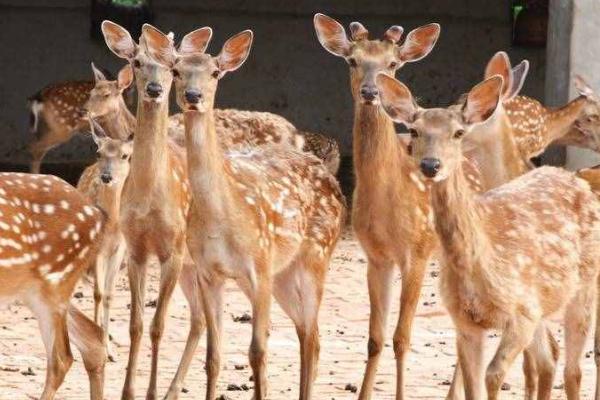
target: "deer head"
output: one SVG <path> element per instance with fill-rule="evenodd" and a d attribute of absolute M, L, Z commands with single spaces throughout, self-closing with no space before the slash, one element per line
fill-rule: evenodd
<path fill-rule="evenodd" d="M 586 145 L 596 151 L 600 151 L 600 99 L 582 77 L 577 75 L 574 79 L 575 88 L 576 88 L 580 95 L 586 97 L 587 103 L 581 115 L 575 123 L 575 127 L 583 134 L 587 142 Z"/>
<path fill-rule="evenodd" d="M 213 108 L 216 93 L 219 80 L 229 72 L 235 71 L 244 63 L 249 54 L 253 39 L 252 31 L 246 30 L 235 35 L 226 41 L 220 53 L 216 57 L 205 53 L 212 36 L 212 28 L 205 27 L 196 30 L 186 35 L 177 48 L 175 60 L 171 67 L 175 82 L 177 103 L 184 112 L 192 110 L 203 112 Z"/>
<path fill-rule="evenodd" d="M 133 149 L 133 134 L 127 140 L 113 139 L 106 135 L 101 126 L 92 118 L 90 118 L 90 126 L 93 139 L 97 146 L 97 163 L 99 168 L 100 174 L 99 178 L 102 183 L 109 186 L 115 184 L 119 185 L 123 184 L 129 173 L 130 166 L 129 162 Z"/>
<path fill-rule="evenodd" d="M 396 71 L 407 63 L 420 60 L 429 54 L 435 45 L 439 36 L 440 28 L 439 24 L 434 23 L 422 26 L 410 32 L 402 44 L 399 43 L 404 29 L 397 25 L 390 27 L 385 33 L 382 40 L 370 40 L 366 28 L 357 21 L 350 24 L 351 38 L 347 36 L 343 26 L 335 20 L 323 14 L 317 13 L 314 18 L 314 24 L 318 40 L 325 49 L 334 55 L 345 59 L 349 65 L 352 95 L 355 100 L 368 105 L 379 105 L 379 95 L 375 80 L 377 74 L 395 75 Z"/>
<path fill-rule="evenodd" d="M 172 75 L 170 69 L 175 58 L 173 39 L 149 24 L 144 24 L 139 45 L 135 43 L 128 31 L 122 27 L 110 21 L 103 21 L 102 30 L 107 46 L 115 55 L 128 61 L 132 67 L 135 75 L 138 94 L 142 101 L 158 103 L 166 101 L 172 84 Z M 150 48 L 154 57 L 148 56 Z"/>
<path fill-rule="evenodd" d="M 129 64 L 124 67 L 120 70 L 116 81 L 109 81 L 102 72 L 96 68 L 93 63 L 91 64 L 95 79 L 95 86 L 91 91 L 88 99 L 83 108 L 87 111 L 89 118 L 96 118 L 115 113 L 119 110 L 123 93 L 131 84 L 133 80 L 133 70 Z"/>
<path fill-rule="evenodd" d="M 390 117 L 395 121 L 406 125 L 410 132 L 412 155 L 424 176 L 434 181 L 442 181 L 461 165 L 463 155 L 461 142 L 464 136 L 493 116 L 500 102 L 503 81 L 502 77 L 496 75 L 475 86 L 468 94 L 464 105 L 460 108 L 455 107 L 423 109 L 417 105 L 410 91 L 405 85 L 386 74 L 379 74 L 377 78 L 377 85 L 380 93 L 382 106 Z"/>

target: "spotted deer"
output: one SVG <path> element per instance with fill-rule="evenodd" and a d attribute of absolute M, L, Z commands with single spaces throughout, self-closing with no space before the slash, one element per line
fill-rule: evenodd
<path fill-rule="evenodd" d="M 90 396 L 92 400 L 103 400 L 103 387 L 105 359 L 101 331 L 69 302 L 76 284 L 94 256 L 103 231 L 104 215 L 69 184 L 53 176 L 12 173 L 0 173 L 0 283 L 0 302 L 19 300 L 29 307 L 38 321 L 47 356 L 46 378 L 41 400 L 53 399 L 73 361 L 70 346 L 71 340 L 80 351 L 90 380 Z"/>
<path fill-rule="evenodd" d="M 114 139 L 108 136 L 100 124 L 92 120 L 92 136 L 97 146 L 98 161 L 84 170 L 78 184 L 77 189 L 93 201 L 107 213 L 107 221 L 104 231 L 104 236 L 93 267 L 94 297 L 94 320 L 103 330 L 106 347 L 109 361 L 116 361 L 116 356 L 111 350 L 109 344 L 109 333 L 110 309 L 116 276 L 122 264 L 126 254 L 126 243 L 119 222 L 119 214 L 121 202 L 121 192 L 129 172 L 129 160 L 132 154 L 133 140 L 133 135 L 126 140 Z"/>
<path fill-rule="evenodd" d="M 87 131 L 89 126 L 86 120 L 82 107 L 94 85 L 93 81 L 68 81 L 47 86 L 28 99 L 28 105 L 30 113 L 30 131 L 34 136 L 28 148 L 32 158 L 30 169 L 32 173 L 39 173 L 42 160 L 49 150 L 69 140 L 78 132 Z"/>
<path fill-rule="evenodd" d="M 300 399 L 311 399 L 319 351 L 318 314 L 326 271 L 343 223 L 344 200 L 336 180 L 316 157 L 291 147 L 273 146 L 260 148 L 225 150 L 219 145 L 215 124 L 214 103 L 218 83 L 226 74 L 239 68 L 248 57 L 253 37 L 252 31 L 244 31 L 228 39 L 217 57 L 204 53 L 212 35 L 211 28 L 201 28 L 186 35 L 176 50 L 170 41 L 155 36 L 147 27 L 142 31 L 149 51 L 155 59 L 172 69 L 175 81 L 177 103 L 183 109 L 190 184 L 194 200 L 188 221 L 188 247 L 197 268 L 197 278 L 204 307 L 208 333 L 207 344 L 207 400 L 214 400 L 220 367 L 223 293 L 225 279 L 235 279 L 252 304 L 252 338 L 249 357 L 254 379 L 254 399 L 265 399 L 267 387 L 266 374 L 267 343 L 271 296 L 275 298 L 294 322 L 300 342 Z M 172 386 L 166 398 L 176 398 L 178 389 Z"/>
<path fill-rule="evenodd" d="M 152 359 L 149 385 L 146 399 L 156 399 L 156 389 L 159 347 L 164 329 L 167 307 L 182 268 L 185 247 L 186 221 L 191 198 L 189 193 L 185 153 L 168 138 L 168 96 L 173 78 L 170 70 L 147 56 L 145 43 L 136 44 L 128 32 L 120 26 L 109 21 L 103 21 L 102 28 L 105 40 L 110 50 L 119 57 L 127 60 L 133 69 L 138 93 L 137 122 L 135 130 L 129 175 L 123 187 L 119 217 L 119 222 L 128 247 L 128 270 L 132 302 L 130 328 L 131 345 L 122 399 L 126 400 L 135 399 L 135 380 L 137 372 L 137 363 L 143 329 L 142 315 L 144 306 L 147 267 L 153 259 L 158 259 L 161 271 L 159 292 L 156 311 L 151 325 Z"/>
<path fill-rule="evenodd" d="M 318 40 L 327 51 L 346 60 L 350 69 L 351 92 L 354 100 L 353 157 L 356 181 L 352 214 L 352 222 L 355 233 L 368 259 L 367 276 L 371 310 L 369 325 L 368 359 L 359 399 L 369 399 L 374 386 L 377 367 L 384 345 L 385 331 L 389 310 L 391 284 L 397 265 L 402 273 L 402 288 L 400 313 L 393 340 L 396 363 L 396 399 L 404 399 L 404 379 L 405 360 L 410 344 L 411 327 L 419 297 L 427 261 L 436 244 L 436 239 L 433 230 L 427 189 L 421 180 L 404 144 L 396 135 L 393 122 L 380 106 L 379 95 L 375 82 L 376 73 L 383 72 L 391 76 L 406 63 L 418 61 L 428 55 L 438 39 L 440 28 L 438 24 L 425 25 L 410 32 L 401 44 L 403 29 L 396 25 L 389 28 L 381 40 L 369 40 L 367 28 L 355 21 L 350 26 L 351 38 L 347 37 L 343 26 L 333 19 L 323 14 L 315 14 L 314 22 Z"/>
<path fill-rule="evenodd" d="M 569 399 L 578 399 L 581 379 L 580 360 L 595 304 L 600 236 L 600 203 L 588 183 L 561 169 L 545 167 L 530 172 L 506 184 L 482 194 L 475 194 L 467 183 L 461 163 L 463 138 L 472 133 L 473 128 L 492 117 L 500 102 L 503 80 L 501 76 L 494 76 L 477 85 L 469 92 L 463 108 L 437 108 L 425 109 L 418 106 L 408 88 L 388 75 L 379 74 L 377 83 L 384 109 L 397 122 L 406 124 L 412 131 L 412 154 L 423 176 L 431 186 L 431 200 L 435 225 L 442 247 L 441 293 L 456 327 L 459 359 L 464 379 L 466 399 L 481 399 L 487 393 L 488 399 L 496 399 L 507 370 L 518 354 L 526 348 L 536 357 L 539 379 L 538 399 L 550 399 L 555 364 L 550 347 L 537 345 L 547 343 L 544 319 L 565 307 L 566 366 L 564 375 L 566 392 Z M 502 330 L 501 342 L 484 376 L 483 355 L 485 332 L 490 329 Z"/>

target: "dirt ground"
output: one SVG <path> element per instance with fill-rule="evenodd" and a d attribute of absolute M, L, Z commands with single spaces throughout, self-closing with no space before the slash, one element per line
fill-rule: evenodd
<path fill-rule="evenodd" d="M 369 307 L 366 283 L 366 260 L 358 244 L 351 234 L 346 233 L 336 252 L 328 275 L 325 294 L 320 316 L 321 358 L 318 378 L 315 385 L 315 399 L 353 399 L 358 396 L 350 389 L 360 385 L 366 358 Z M 413 331 L 413 338 L 408 363 L 407 395 L 412 399 L 441 399 L 445 396 L 455 360 L 454 332 L 451 321 L 440 304 L 437 288 L 437 267 L 432 264 L 428 271 Z M 41 393 L 45 375 L 45 355 L 36 322 L 26 308 L 18 305 L 0 309 L 0 399 L 34 399 Z M 219 380 L 219 393 L 230 399 L 251 399 L 251 391 L 228 391 L 228 385 L 252 387 L 246 353 L 250 339 L 250 323 L 234 322 L 234 318 L 250 312 L 249 303 L 232 282 L 227 288 L 224 327 L 225 334 L 223 362 L 224 367 Z M 290 399 L 298 396 L 299 368 L 298 343 L 292 323 L 274 303 L 269 348 L 268 372 L 270 387 L 269 399 Z M 128 349 L 129 296 L 125 274 L 121 273 L 116 292 L 111 333 L 118 356 L 117 362 L 107 364 L 105 399 L 118 399 L 124 379 Z M 178 288 L 170 307 L 159 364 L 159 397 L 164 394 L 175 371 L 188 333 L 188 315 L 186 301 Z M 137 398 L 145 398 L 150 359 L 149 323 L 154 312 L 151 301 L 157 296 L 157 268 L 152 268 L 145 317 L 145 331 L 140 359 Z M 74 351 L 76 360 L 58 394 L 57 399 L 89 399 L 88 383 L 79 355 Z M 395 365 L 390 338 L 380 364 L 374 399 L 394 399 Z M 181 399 L 204 399 L 205 384 L 204 365 L 204 338 L 190 370 Z M 595 370 L 592 354 L 592 340 L 586 344 L 586 357 L 582 360 L 583 376 L 582 399 L 592 399 Z M 503 398 L 523 398 L 523 382 L 520 357 L 508 376 Z M 72 299 L 76 305 L 91 316 L 93 302 L 90 287 L 82 285 L 76 290 L 84 296 Z M 562 368 L 565 354 L 561 354 L 560 370 L 555 379 L 554 399 L 566 398 L 562 389 Z M 392 321 L 396 321 L 399 305 L 399 277 L 395 282 Z M 562 345 L 563 341 L 560 324 L 553 321 L 552 327 Z M 495 348 L 498 339 L 491 331 L 487 350 Z M 393 332 L 394 324 L 389 324 L 388 337 Z"/>

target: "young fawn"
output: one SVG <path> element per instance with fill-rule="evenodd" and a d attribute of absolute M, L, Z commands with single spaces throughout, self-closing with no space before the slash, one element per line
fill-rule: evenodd
<path fill-rule="evenodd" d="M 93 139 L 97 146 L 98 161 L 86 169 L 80 178 L 77 188 L 107 213 L 107 220 L 104 236 L 93 267 L 94 295 L 94 321 L 103 329 L 108 358 L 112 361 L 116 360 L 115 354 L 111 352 L 109 344 L 109 333 L 110 309 L 116 276 L 122 264 L 126 254 L 126 243 L 119 222 L 119 213 L 121 202 L 121 193 L 130 168 L 129 163 L 133 148 L 133 136 L 125 140 L 115 139 L 108 136 L 99 124 L 92 120 L 93 125 L 91 130 Z"/>
<path fill-rule="evenodd" d="M 88 201 L 69 184 L 53 176 L 12 173 L 0 173 L 0 283 L 0 302 L 20 300 L 30 308 L 38 321 L 47 356 L 46 382 L 40 400 L 52 400 L 73 361 L 69 343 L 71 339 L 81 352 L 90 380 L 91 400 L 103 400 L 103 379 L 105 356 L 100 329 L 70 304 L 70 298 L 76 284 L 97 251 L 97 245 L 101 238 L 105 218 L 102 212 Z"/>
<path fill-rule="evenodd" d="M 322 14 L 315 14 L 314 21 L 317 37 L 324 48 L 334 55 L 345 59 L 349 64 L 351 89 L 354 100 L 353 158 L 356 181 L 352 214 L 352 222 L 355 233 L 368 259 L 367 277 L 371 309 L 369 327 L 368 360 L 359 399 L 369 399 L 374 386 L 377 366 L 384 344 L 393 278 L 398 266 L 402 274 L 402 288 L 400 313 L 393 339 L 397 373 L 396 399 L 404 399 L 404 366 L 410 343 L 411 328 L 419 297 L 427 261 L 436 244 L 436 239 L 433 231 L 427 189 L 421 180 L 404 144 L 397 136 L 392 121 L 380 106 L 379 95 L 375 82 L 376 75 L 381 72 L 392 75 L 406 63 L 421 60 L 433 49 L 441 30 L 438 24 L 425 25 L 410 32 L 400 45 L 403 29 L 395 25 L 386 31 L 382 40 L 369 40 L 366 28 L 356 21 L 350 25 L 351 39 L 347 37 L 344 28 L 335 20 Z"/>
<path fill-rule="evenodd" d="M 462 109 L 419 108 L 407 87 L 390 77 L 382 74 L 376 78 L 383 106 L 391 118 L 406 125 L 411 130 L 413 155 L 423 175 L 432 186 L 431 201 L 435 216 L 435 225 L 442 247 L 441 293 L 456 326 L 459 361 L 463 372 L 466 399 L 482 399 L 484 380 L 488 399 L 496 399 L 507 370 L 518 354 L 526 348 L 535 355 L 539 376 L 539 399 L 550 399 L 555 364 L 550 349 L 545 345 L 547 332 L 543 323 L 545 318 L 565 307 L 565 334 L 567 351 L 565 373 L 565 389 L 569 399 L 578 399 L 581 374 L 579 364 L 595 303 L 600 237 L 600 203 L 586 182 L 563 170 L 549 167 L 540 168 L 486 193 L 477 195 L 467 185 L 462 167 L 462 138 L 493 115 L 500 101 L 503 79 L 497 75 L 474 87 L 469 93 Z M 485 331 L 489 329 L 502 329 L 502 339 L 484 377 L 482 361 Z"/>
<path fill-rule="evenodd" d="M 301 151 L 282 146 L 226 151 L 219 145 L 214 118 L 214 100 L 219 80 L 242 65 L 249 53 L 253 36 L 251 31 L 245 31 L 230 38 L 216 57 L 203 53 L 212 35 L 211 28 L 201 28 L 185 36 L 177 49 L 165 38 L 145 36 L 152 31 L 145 29 L 143 33 L 148 50 L 156 60 L 172 69 L 175 80 L 177 101 L 184 113 L 189 176 L 194 201 L 188 220 L 188 248 L 196 264 L 208 331 L 206 400 L 213 400 L 216 395 L 216 384 L 220 367 L 224 285 L 226 279 L 235 279 L 253 305 L 252 338 L 249 357 L 255 384 L 254 399 L 265 399 L 267 390 L 266 373 L 267 342 L 271 296 L 275 297 L 296 326 L 301 348 L 300 399 L 310 399 L 319 354 L 318 313 L 326 271 L 343 223 L 344 201 L 337 182 L 317 158 Z"/>
<path fill-rule="evenodd" d="M 168 96 L 172 82 L 172 71 L 147 57 L 145 43 L 136 44 L 124 28 L 109 21 L 103 21 L 102 30 L 108 47 L 119 57 L 128 60 L 134 71 L 138 97 L 137 123 L 135 129 L 129 175 L 123 187 L 119 216 L 119 223 L 126 241 L 129 256 L 128 265 L 129 278 L 132 301 L 130 327 L 131 346 L 122 398 L 126 400 L 135 398 L 135 379 L 137 372 L 137 363 L 143 329 L 142 315 L 145 301 L 146 269 L 153 259 L 158 259 L 161 272 L 159 292 L 156 311 L 151 325 L 152 356 L 150 378 L 146 399 L 156 399 L 159 346 L 163 335 L 167 307 L 181 271 L 185 252 L 186 220 L 191 198 L 189 193 L 185 153 L 168 139 Z"/>

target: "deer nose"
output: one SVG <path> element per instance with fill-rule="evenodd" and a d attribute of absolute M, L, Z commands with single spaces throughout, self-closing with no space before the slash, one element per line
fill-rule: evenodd
<path fill-rule="evenodd" d="M 185 97 L 188 102 L 192 104 L 197 104 L 200 100 L 202 98 L 202 94 L 197 90 L 191 89 L 185 91 Z"/>
<path fill-rule="evenodd" d="M 360 92 L 361 96 L 364 100 L 371 101 L 375 100 L 375 99 L 378 95 L 378 91 L 377 87 L 373 86 L 362 86 Z"/>
<path fill-rule="evenodd" d="M 102 173 L 100 177 L 102 182 L 106 184 L 108 184 L 112 181 L 112 177 L 111 175 L 107 173 Z"/>
<path fill-rule="evenodd" d="M 160 96 L 162 92 L 162 87 L 160 84 L 153 82 L 149 82 L 146 87 L 146 91 L 149 96 L 153 98 L 156 98 Z"/>
<path fill-rule="evenodd" d="M 431 178 L 435 177 L 440 170 L 441 164 L 440 160 L 435 158 L 423 158 L 420 163 L 420 168 L 422 172 L 426 177 Z"/>

